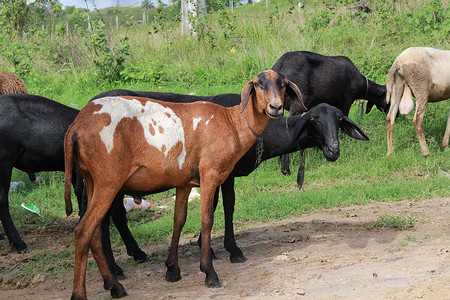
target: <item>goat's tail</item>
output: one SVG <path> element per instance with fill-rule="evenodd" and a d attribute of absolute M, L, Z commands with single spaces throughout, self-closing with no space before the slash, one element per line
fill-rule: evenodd
<path fill-rule="evenodd" d="M 73 211 L 71 199 L 71 188 L 72 178 L 73 162 L 74 164 L 73 157 L 73 138 L 74 136 L 70 134 L 71 132 L 72 124 L 68 130 L 64 142 L 64 149 L 65 171 L 65 193 L 64 191 L 65 203 L 66 215 L 69 216 Z"/>
<path fill-rule="evenodd" d="M 401 114 L 405 115 L 410 113 L 414 107 L 414 104 L 412 98 L 412 92 L 410 88 L 403 78 L 403 67 L 398 65 L 394 64 L 389 71 L 386 81 L 386 102 L 390 103 L 391 107 L 397 107 Z"/>

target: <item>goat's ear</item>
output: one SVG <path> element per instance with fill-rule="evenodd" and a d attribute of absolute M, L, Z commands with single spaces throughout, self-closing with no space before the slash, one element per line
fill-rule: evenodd
<path fill-rule="evenodd" d="M 299 119 L 296 123 L 293 129 L 292 139 L 291 143 L 296 143 L 299 138 L 303 132 L 306 128 L 305 124 L 306 125 L 309 119 L 309 113 L 304 113 Z"/>
<path fill-rule="evenodd" d="M 248 103 L 251 93 L 253 93 L 255 89 L 254 90 L 254 86 L 253 81 L 248 81 L 244 86 L 242 90 L 241 97 L 241 112 L 243 112 Z"/>
<path fill-rule="evenodd" d="M 294 83 L 290 81 L 289 80 L 286 89 L 286 93 L 288 96 L 299 104 L 299 107 L 303 110 L 300 112 L 304 112 L 308 110 L 307 109 L 304 103 L 303 97 L 301 92 L 297 85 Z"/>
<path fill-rule="evenodd" d="M 361 128 L 349 118 L 345 116 L 343 116 L 341 122 L 340 127 L 344 133 L 348 134 L 350 136 L 355 139 L 368 141 L 369 137 L 365 134 Z"/>

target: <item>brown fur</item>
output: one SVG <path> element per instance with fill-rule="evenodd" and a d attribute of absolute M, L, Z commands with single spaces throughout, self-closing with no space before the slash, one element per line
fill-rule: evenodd
<path fill-rule="evenodd" d="M 13 74 L 4 72 L 0 72 L 0 95 L 7 94 L 28 94 L 28 92 L 23 81 L 17 76 Z"/>
<path fill-rule="evenodd" d="M 446 51 L 429 48 L 414 47 L 407 49 L 398 56 L 388 73 L 386 85 L 387 89 L 386 102 L 391 104 L 386 120 L 387 132 L 387 141 L 388 149 L 387 154 L 390 155 L 393 151 L 392 133 L 396 115 L 399 110 L 403 114 L 409 113 L 413 107 L 412 94 L 416 99 L 416 109 L 413 122 L 422 152 L 425 157 L 429 156 L 429 151 L 426 142 L 423 130 L 423 120 L 428 102 L 433 102 L 442 101 L 450 98 L 450 51 Z M 447 148 L 450 134 L 450 113 L 442 143 L 443 147 Z"/>
<path fill-rule="evenodd" d="M 101 140 L 99 132 L 113 121 L 109 114 L 95 114 L 104 106 L 91 102 L 82 110 L 68 131 L 65 140 L 66 183 L 66 203 L 70 206 L 70 185 L 71 163 L 73 158 L 85 177 L 88 199 L 88 207 L 85 215 L 75 231 L 76 258 L 75 262 L 73 298 L 86 299 L 85 274 L 89 246 L 90 246 L 106 285 L 115 293 L 126 293 L 122 286 L 114 277 L 105 263 L 105 258 L 100 246 L 100 223 L 110 206 L 115 195 L 120 191 L 127 192 L 140 191 L 144 194 L 156 192 L 176 187 L 176 195 L 173 236 L 166 264 L 167 268 L 166 279 L 171 282 L 181 279 L 178 263 L 178 245 L 181 231 L 186 219 L 188 196 L 193 186 L 201 185 L 201 221 L 202 235 L 201 270 L 206 273 L 206 285 L 211 286 L 220 286 L 220 281 L 213 267 L 210 250 L 211 232 L 213 221 L 213 199 L 216 188 L 224 182 L 241 156 L 255 143 L 256 139 L 252 132 L 261 135 L 270 118 L 269 114 L 273 117 L 281 117 L 286 89 L 293 89 L 300 100 L 301 94 L 297 87 L 292 87 L 284 76 L 274 71 L 267 71 L 255 77 L 253 81 L 247 82 L 243 89 L 241 106 L 225 108 L 212 103 L 200 102 L 185 104 L 164 102 L 145 98 L 121 97 L 129 101 L 138 100 L 143 105 L 150 101 L 171 109 L 181 120 L 184 133 L 185 160 L 180 169 L 178 159 L 184 145 L 178 141 L 170 150 L 166 156 L 154 146 L 150 146 L 144 136 L 143 127 L 136 118 L 124 118 L 118 123 L 113 135 L 114 141 L 112 149 L 108 155 L 106 144 Z M 203 123 L 198 123 L 195 131 L 193 118 L 202 117 Z"/>

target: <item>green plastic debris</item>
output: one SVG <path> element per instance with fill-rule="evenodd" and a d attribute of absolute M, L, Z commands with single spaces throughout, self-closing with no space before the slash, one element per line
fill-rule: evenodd
<path fill-rule="evenodd" d="M 36 214 L 42 217 L 42 216 L 38 207 L 32 204 L 33 205 L 27 206 L 23 203 L 22 202 L 21 207 L 22 207 L 27 210 Z"/>

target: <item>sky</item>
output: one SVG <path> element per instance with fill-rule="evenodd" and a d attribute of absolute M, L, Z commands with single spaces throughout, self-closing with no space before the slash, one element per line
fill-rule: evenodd
<path fill-rule="evenodd" d="M 93 4 L 91 3 L 95 2 L 97 8 L 99 9 L 107 7 L 112 7 L 116 6 L 117 2 L 117 0 L 87 0 L 88 5 L 89 9 L 93 9 Z M 59 0 L 59 2 L 63 4 L 65 6 L 74 6 L 80 8 L 86 8 L 86 2 L 83 0 Z M 119 5 L 120 7 L 129 6 L 140 6 L 142 0 L 119 0 Z"/>

